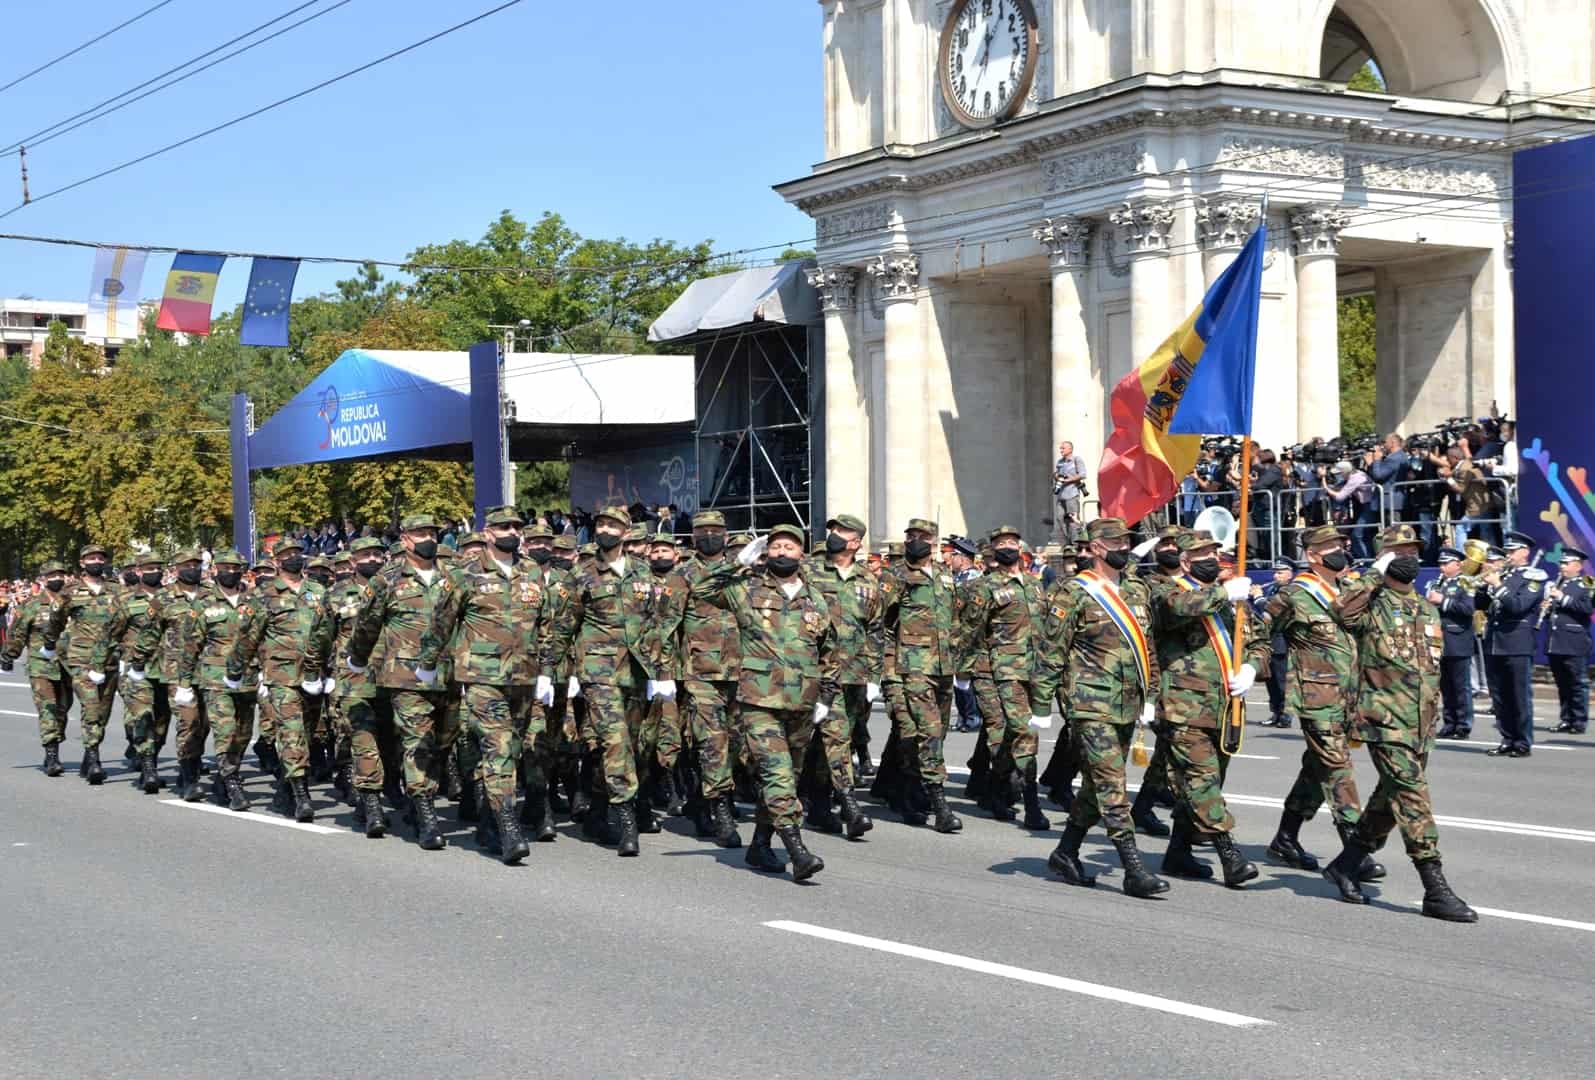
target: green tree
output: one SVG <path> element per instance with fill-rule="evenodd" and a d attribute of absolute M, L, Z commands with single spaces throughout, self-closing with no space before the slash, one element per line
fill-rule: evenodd
<path fill-rule="evenodd" d="M 1376 416 L 1376 343 L 1375 302 L 1372 294 L 1344 298 L 1339 301 L 1338 328 L 1341 419 L 1341 434 L 1351 436 L 1375 431 Z"/>
<path fill-rule="evenodd" d="M 1386 84 L 1376 64 L 1370 59 L 1365 65 L 1352 75 L 1347 84 L 1347 88 L 1351 90 L 1379 93 L 1385 93 L 1387 89 Z"/>

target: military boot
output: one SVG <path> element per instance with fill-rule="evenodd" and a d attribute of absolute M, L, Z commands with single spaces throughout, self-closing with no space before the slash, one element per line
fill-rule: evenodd
<path fill-rule="evenodd" d="M 554 815 L 549 801 L 550 789 L 547 785 L 528 785 L 520 813 L 520 822 L 527 827 L 532 838 L 539 842 L 554 842 L 557 838 L 557 832 L 554 826 Z"/>
<path fill-rule="evenodd" d="M 1166 837 L 1170 835 L 1171 829 L 1155 815 L 1154 809 L 1156 787 L 1144 781 L 1131 806 L 1131 814 L 1132 822 L 1136 830 L 1146 835 L 1156 837 Z"/>
<path fill-rule="evenodd" d="M 845 827 L 845 833 L 848 839 L 857 840 L 873 828 L 873 822 L 869 816 L 864 813 L 851 790 L 837 791 L 836 796 L 841 805 L 840 817 Z"/>
<path fill-rule="evenodd" d="M 271 808 L 275 812 L 283 816 L 292 816 L 295 808 L 294 792 L 290 783 L 286 778 L 279 776 L 275 783 L 274 793 Z"/>
<path fill-rule="evenodd" d="M 1234 843 L 1231 835 L 1227 831 L 1214 835 L 1213 845 L 1219 857 L 1222 867 L 1225 886 L 1232 888 L 1241 888 L 1246 882 L 1259 877 L 1259 869 L 1241 853 Z"/>
<path fill-rule="evenodd" d="M 1191 850 L 1189 826 L 1176 819 L 1161 867 L 1163 873 L 1173 876 L 1201 880 L 1207 880 L 1213 877 L 1212 869 L 1193 856 Z"/>
<path fill-rule="evenodd" d="M 1444 876 L 1440 859 L 1417 861 L 1415 865 L 1425 889 L 1421 912 L 1426 916 L 1448 921 L 1468 923 L 1478 922 L 1478 914 L 1453 893 Z"/>
<path fill-rule="evenodd" d="M 645 834 L 657 834 L 661 831 L 661 827 L 656 810 L 650 797 L 639 793 L 639 797 L 632 802 L 639 832 Z"/>
<path fill-rule="evenodd" d="M 380 838 L 385 835 L 388 823 L 380 792 L 374 791 L 357 791 L 356 796 L 357 804 L 363 816 L 362 824 L 366 838 Z"/>
<path fill-rule="evenodd" d="M 274 745 L 262 738 L 255 741 L 253 748 L 258 764 L 262 771 L 271 774 L 276 774 L 280 768 L 280 759 Z"/>
<path fill-rule="evenodd" d="M 803 841 L 800 828 L 794 825 L 779 828 L 779 836 L 791 859 L 793 879 L 800 882 L 824 869 L 823 859 L 809 851 Z"/>
<path fill-rule="evenodd" d="M 159 792 L 161 785 L 153 754 L 140 755 L 139 761 L 140 775 L 140 786 L 145 794 L 155 794 Z"/>
<path fill-rule="evenodd" d="M 451 752 L 443 755 L 442 786 L 444 796 L 452 802 L 460 802 L 465 786 L 456 755 Z"/>
<path fill-rule="evenodd" d="M 673 771 L 665 771 L 662 776 L 660 782 L 665 800 L 664 810 L 667 815 L 673 817 L 682 815 L 685 804 L 685 800 L 676 782 L 676 778 Z"/>
<path fill-rule="evenodd" d="M 339 800 L 353 806 L 358 801 L 355 797 L 352 785 L 352 763 L 344 763 L 337 766 L 333 773 L 332 784 L 333 790 Z"/>
<path fill-rule="evenodd" d="M 576 769 L 576 783 L 572 792 L 570 813 L 572 820 L 586 822 L 592 808 L 591 793 L 593 789 L 594 767 L 591 753 L 584 753 Z M 584 834 L 593 835 L 589 829 L 584 828 Z M 604 812 L 600 807 L 599 816 Z"/>
<path fill-rule="evenodd" d="M 773 873 L 785 872 L 786 858 L 776 853 L 770 845 L 775 833 L 773 824 L 757 823 L 755 827 L 753 836 L 745 855 L 746 864 L 757 870 Z"/>
<path fill-rule="evenodd" d="M 226 796 L 228 809 L 237 812 L 249 811 L 251 804 L 245 792 L 240 777 L 235 773 L 221 779 Z"/>
<path fill-rule="evenodd" d="M 416 837 L 419 847 L 424 850 L 442 850 L 447 846 L 447 840 L 441 833 L 434 802 L 434 796 L 428 792 L 410 797 L 414 808 Z"/>
<path fill-rule="evenodd" d="M 319 740 L 312 740 L 309 747 L 308 770 L 309 776 L 317 782 L 324 782 L 330 778 L 331 772 L 327 765 L 328 759 L 327 748 L 325 744 Z"/>
<path fill-rule="evenodd" d="M 993 775 L 988 781 L 988 790 L 986 804 L 995 820 L 1005 822 L 1015 821 L 1017 815 L 1014 811 L 1012 793 L 1006 775 L 1001 776 Z"/>
<path fill-rule="evenodd" d="M 894 803 L 904 824 L 918 826 L 926 824 L 926 814 L 917 806 L 915 797 L 917 784 L 917 777 L 909 775 L 906 769 L 898 773 Z"/>
<path fill-rule="evenodd" d="M 859 744 L 854 746 L 857 756 L 857 766 L 855 774 L 858 780 L 864 780 L 873 777 L 877 771 L 874 763 L 871 758 L 867 744 Z"/>
<path fill-rule="evenodd" d="M 90 785 L 97 786 L 104 783 L 106 775 L 101 764 L 98 747 L 91 747 L 84 750 L 83 774 Z"/>
<path fill-rule="evenodd" d="M 487 797 L 481 781 L 477 781 L 474 785 L 477 791 L 479 813 L 473 833 L 473 838 L 478 847 L 485 851 L 496 853 L 500 852 L 500 835 L 497 822 L 497 815 L 490 801 Z"/>
<path fill-rule="evenodd" d="M 1047 859 L 1048 867 L 1070 884 L 1082 887 L 1093 887 L 1096 882 L 1095 876 L 1088 874 L 1079 859 L 1079 852 L 1086 830 L 1071 820 L 1066 825 L 1061 839 Z"/>
<path fill-rule="evenodd" d="M 1023 824 L 1025 828 L 1034 831 L 1044 831 L 1050 829 L 1050 822 L 1042 811 L 1035 765 L 1033 761 L 1026 769 L 1023 788 L 1024 818 Z"/>
<path fill-rule="evenodd" d="M 617 848 L 617 855 L 624 857 L 634 857 L 639 855 L 639 825 L 636 800 L 632 800 L 613 807 L 616 827 L 618 831 Z"/>
<path fill-rule="evenodd" d="M 1358 870 L 1369 853 L 1348 829 L 1343 850 L 1321 871 L 1324 878 L 1337 887 L 1341 901 L 1356 904 L 1368 904 L 1368 897 L 1360 890 Z"/>
<path fill-rule="evenodd" d="M 930 808 L 934 816 L 934 827 L 937 832 L 946 834 L 959 832 L 962 828 L 961 818 L 951 811 L 947 804 L 943 787 L 939 784 L 927 786 Z"/>
<path fill-rule="evenodd" d="M 741 847 L 742 841 L 731 812 L 731 796 L 728 794 L 713 800 L 711 811 L 712 833 L 715 843 L 724 849 L 731 850 Z"/>
<path fill-rule="evenodd" d="M 124 723 L 124 733 L 126 740 L 123 758 L 124 765 L 130 769 L 138 767 L 140 757 L 135 746 L 136 739 L 133 724 Z"/>
<path fill-rule="evenodd" d="M 307 781 L 303 776 L 290 782 L 293 799 L 293 815 L 296 822 L 307 823 L 314 821 L 314 809 L 308 790 Z"/>
<path fill-rule="evenodd" d="M 810 828 L 820 832 L 835 835 L 841 834 L 844 829 L 843 822 L 835 815 L 829 793 L 822 795 L 815 795 L 806 801 L 807 819 Z"/>
<path fill-rule="evenodd" d="M 506 865 L 517 865 L 530 853 L 530 846 L 522 834 L 517 814 L 513 811 L 513 799 L 505 799 L 492 815 L 496 821 L 499 843 L 500 859 Z"/>
<path fill-rule="evenodd" d="M 1384 865 L 1376 861 L 1371 851 L 1366 853 L 1361 866 L 1357 869 L 1356 878 L 1360 883 L 1368 883 L 1380 880 L 1387 876 L 1387 871 Z M 1337 830 L 1341 837 L 1343 844 L 1349 844 L 1355 832 L 1355 826 L 1337 822 Z"/>
<path fill-rule="evenodd" d="M 183 801 L 191 803 L 197 803 L 204 800 L 205 794 L 201 779 L 199 762 L 196 758 L 179 762 L 180 778 L 180 789 L 179 794 Z"/>
<path fill-rule="evenodd" d="M 1133 835 L 1112 839 L 1118 852 L 1124 872 L 1123 890 L 1125 894 L 1138 898 L 1148 898 L 1168 891 L 1170 886 L 1167 881 L 1150 873 L 1145 869 Z"/>
<path fill-rule="evenodd" d="M 1304 818 L 1287 809 L 1283 813 L 1275 835 L 1267 849 L 1269 855 L 1285 865 L 1297 869 L 1311 871 L 1319 869 L 1319 861 L 1301 847 L 1298 836 Z"/>
<path fill-rule="evenodd" d="M 62 775 L 63 769 L 60 760 L 58 742 L 50 742 L 44 746 L 43 770 L 46 776 L 55 777 Z"/>

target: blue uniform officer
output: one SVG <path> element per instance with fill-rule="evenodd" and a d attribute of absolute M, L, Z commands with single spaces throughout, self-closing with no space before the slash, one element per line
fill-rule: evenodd
<path fill-rule="evenodd" d="M 1558 578 L 1548 586 L 1541 608 L 1541 620 L 1547 627 L 1546 650 L 1549 665 L 1557 686 L 1560 708 L 1559 723 L 1555 730 L 1562 733 L 1582 734 L 1586 731 L 1588 707 L 1588 661 L 1591 644 L 1590 619 L 1595 607 L 1595 583 L 1583 574 L 1587 554 L 1576 549 L 1564 548 Z"/>
<path fill-rule="evenodd" d="M 1536 541 L 1525 533 L 1509 532 L 1502 546 L 1508 560 L 1504 571 L 1487 573 L 1475 600 L 1488 611 L 1485 639 L 1485 664 L 1497 690 L 1496 724 L 1502 742 L 1487 753 L 1502 758 L 1525 758 L 1530 756 L 1533 740 L 1532 673 L 1536 642 L 1535 624 L 1546 593 L 1548 574 L 1529 563 Z"/>

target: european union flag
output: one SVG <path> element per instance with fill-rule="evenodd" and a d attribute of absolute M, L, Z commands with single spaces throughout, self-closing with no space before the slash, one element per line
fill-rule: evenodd
<path fill-rule="evenodd" d="M 253 260 L 248 288 L 244 302 L 240 338 L 242 344 L 254 346 L 284 347 L 288 345 L 289 315 L 295 278 L 299 267 L 299 259 L 257 258 Z"/>

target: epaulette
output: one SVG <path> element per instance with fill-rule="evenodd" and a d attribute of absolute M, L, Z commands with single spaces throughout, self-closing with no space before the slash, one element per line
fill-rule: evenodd
<path fill-rule="evenodd" d="M 1549 579 L 1548 573 L 1544 570 L 1532 566 L 1524 568 L 1523 573 L 1525 580 L 1532 581 L 1545 581 Z"/>

